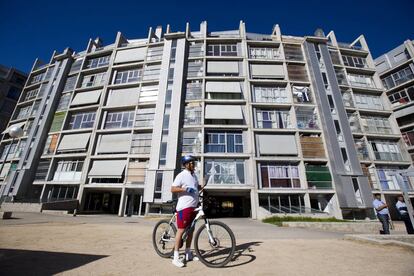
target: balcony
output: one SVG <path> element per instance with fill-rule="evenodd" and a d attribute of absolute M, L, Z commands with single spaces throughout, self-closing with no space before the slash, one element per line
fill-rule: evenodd
<path fill-rule="evenodd" d="M 403 132 L 402 134 L 404 141 L 408 147 L 410 147 L 414 146 L 414 130 L 410 130 L 412 131 Z"/>
<path fill-rule="evenodd" d="M 310 130 L 315 129 L 319 129 L 316 113 L 312 110 L 307 111 L 303 110 L 297 110 L 296 114 L 297 120 L 297 125 L 298 129 L 306 129 Z"/>
<path fill-rule="evenodd" d="M 325 166 L 315 165 L 307 165 L 306 168 L 306 176 L 308 184 L 308 188 L 311 189 L 332 189 L 332 180 L 331 175 L 329 171 L 329 168 Z"/>

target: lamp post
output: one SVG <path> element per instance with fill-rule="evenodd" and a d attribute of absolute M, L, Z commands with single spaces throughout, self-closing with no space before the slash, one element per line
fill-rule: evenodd
<path fill-rule="evenodd" d="M 405 204 L 406 202 L 407 209 L 411 223 L 414 229 L 414 217 L 413 215 L 414 213 L 412 204 L 408 194 L 408 190 L 404 182 L 403 176 L 411 177 L 414 176 L 414 170 L 396 170 L 396 171 L 388 173 L 391 176 L 395 176 L 404 198 Z"/>
<path fill-rule="evenodd" d="M 2 171 L 6 162 L 11 148 L 15 140 L 23 136 L 23 129 L 19 126 L 11 126 L 13 127 L 9 127 L 4 133 L 8 133 L 9 135 L 12 139 L 10 145 L 7 150 L 1 167 L 0 172 Z M 3 180 L 4 185 L 2 185 L 2 188 L 0 193 L 0 197 L 3 197 L 4 192 L 7 187 L 7 183 L 4 181 Z M 11 182 L 8 190 L 7 188 L 7 192 L 4 196 L 8 196 L 12 184 Z"/>

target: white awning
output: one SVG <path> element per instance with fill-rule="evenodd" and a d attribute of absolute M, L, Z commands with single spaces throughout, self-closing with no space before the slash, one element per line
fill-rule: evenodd
<path fill-rule="evenodd" d="M 206 83 L 206 92 L 209 93 L 241 93 L 242 91 L 240 82 L 218 82 L 210 81 Z"/>
<path fill-rule="evenodd" d="M 94 160 L 93 163 L 91 170 L 89 172 L 88 177 L 91 178 L 122 178 L 125 168 L 127 160 Z"/>
<path fill-rule="evenodd" d="M 90 137 L 91 133 L 82 133 L 80 134 L 68 134 L 63 136 L 57 149 L 57 151 L 63 152 L 64 151 L 85 151 L 87 147 Z"/>
<path fill-rule="evenodd" d="M 409 106 L 411 107 L 404 108 L 400 110 L 395 111 L 394 114 L 396 118 L 399 118 L 404 116 L 409 115 L 414 113 L 414 106 Z"/>
<path fill-rule="evenodd" d="M 121 134 L 111 134 L 103 135 L 100 137 L 100 141 L 98 146 L 97 149 L 97 153 L 128 153 L 130 149 L 131 134 L 129 133 L 125 133 Z"/>
<path fill-rule="evenodd" d="M 16 127 L 23 128 L 23 126 L 27 123 L 25 122 L 20 122 L 22 123 L 17 123 L 10 126 L 3 131 L 2 134 L 4 134 L 8 133 L 11 128 Z"/>
<path fill-rule="evenodd" d="M 208 119 L 227 119 L 238 120 L 242 120 L 243 118 L 242 106 L 238 105 L 207 105 L 205 111 L 205 118 Z"/>
<path fill-rule="evenodd" d="M 207 68 L 207 72 L 210 73 L 239 73 L 239 69 L 238 62 L 232 61 L 208 61 Z"/>
<path fill-rule="evenodd" d="M 285 76 L 284 72 L 283 65 L 273 64 L 252 64 L 251 67 L 251 71 L 252 77 L 261 78 L 282 78 L 282 80 Z"/>
<path fill-rule="evenodd" d="M 259 150 L 260 154 L 271 155 L 296 155 L 298 154 L 295 137 L 294 135 L 281 135 L 265 134 L 261 134 L 256 136 L 259 144 Z"/>
<path fill-rule="evenodd" d="M 125 89 L 121 89 L 111 90 L 107 101 L 107 106 L 116 106 L 131 105 L 135 105 L 138 103 L 139 89 L 140 88 L 127 88 Z"/>
<path fill-rule="evenodd" d="M 92 104 L 96 104 L 100 101 L 99 100 L 101 94 L 101 90 L 93 90 L 95 91 L 91 91 L 79 93 L 75 94 L 75 96 L 70 105 L 70 106 L 81 105 Z"/>
<path fill-rule="evenodd" d="M 117 51 L 114 63 L 119 63 L 136 61 L 140 61 L 144 60 L 146 52 L 146 47 L 140 47 L 142 48 L 137 48 L 121 50 Z"/>

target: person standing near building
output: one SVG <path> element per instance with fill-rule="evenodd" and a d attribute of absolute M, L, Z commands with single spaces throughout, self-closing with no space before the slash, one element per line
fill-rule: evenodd
<path fill-rule="evenodd" d="M 408 234 L 414 234 L 414 231 L 413 226 L 410 219 L 406 203 L 405 204 L 403 195 L 399 195 L 398 198 L 398 200 L 396 204 L 396 207 L 399 213 L 402 220 L 404 221 L 406 229 Z"/>
<path fill-rule="evenodd" d="M 183 233 L 186 228 L 190 226 L 196 215 L 195 209 L 198 205 L 199 201 L 199 196 L 198 192 L 201 187 L 194 172 L 196 159 L 191 155 L 187 155 L 182 158 L 181 162 L 185 169 L 177 175 L 172 185 L 171 190 L 172 194 L 178 194 L 178 200 L 176 208 L 177 214 L 177 228 L 178 228 L 175 239 L 174 257 L 172 263 L 178 267 L 183 267 L 184 263 L 179 258 L 179 250 Z M 189 233 L 186 240 L 185 255 L 186 261 L 197 260 L 197 257 L 194 257 L 190 249 L 193 233 Z"/>
<path fill-rule="evenodd" d="M 389 225 L 389 212 L 387 204 L 382 201 L 381 199 L 381 195 L 379 194 L 375 194 L 374 196 L 375 198 L 373 202 L 373 205 L 376 211 L 378 219 L 379 219 L 382 224 L 382 227 L 383 229 L 381 233 L 384 234 L 390 234 Z"/>

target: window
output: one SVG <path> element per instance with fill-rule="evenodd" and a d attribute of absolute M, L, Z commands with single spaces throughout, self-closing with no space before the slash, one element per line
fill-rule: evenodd
<path fill-rule="evenodd" d="M 385 141 L 371 141 L 370 143 L 375 156 L 375 160 L 388 161 L 403 161 L 402 154 L 401 156 L 399 145 L 396 143 Z"/>
<path fill-rule="evenodd" d="M 139 103 L 155 102 L 158 98 L 158 85 L 152 86 L 142 86 L 141 89 L 139 96 Z"/>
<path fill-rule="evenodd" d="M 68 128 L 66 129 L 75 129 L 88 128 L 92 128 L 95 121 L 96 115 L 96 114 L 93 110 L 92 112 L 88 112 L 82 113 L 72 114 L 69 121 Z"/>
<path fill-rule="evenodd" d="M 17 141 L 16 143 L 3 145 L 3 150 L 0 159 L 3 160 L 5 159 L 7 151 L 9 151 L 9 152 L 6 159 L 10 159 L 15 157 L 15 155 L 17 147 Z"/>
<path fill-rule="evenodd" d="M 194 154 L 199 153 L 201 152 L 202 142 L 202 134 L 200 130 L 196 131 L 184 131 L 182 137 L 182 152 L 185 153 L 190 153 Z"/>
<path fill-rule="evenodd" d="M 242 133 L 226 132 L 211 132 L 206 134 L 206 152 L 215 152 L 232 153 L 236 152 L 237 153 L 243 153 L 243 137 Z"/>
<path fill-rule="evenodd" d="M 108 112 L 106 118 L 106 119 L 104 127 L 105 129 L 114 128 L 128 128 L 132 127 L 134 119 L 134 111 L 122 111 L 120 112 Z"/>
<path fill-rule="evenodd" d="M 25 96 L 24 101 L 26 101 L 36 98 L 39 91 L 39 88 L 35 89 L 33 89 L 26 92 Z"/>
<path fill-rule="evenodd" d="M 259 164 L 260 170 L 261 188 L 300 188 L 299 170 L 297 165 L 282 164 L 264 163 Z"/>
<path fill-rule="evenodd" d="M 306 164 L 306 176 L 309 190 L 310 189 L 332 189 L 332 178 L 328 167 L 327 166 L 319 165 L 312 165 Z"/>
<path fill-rule="evenodd" d="M 36 171 L 34 180 L 37 181 L 41 181 L 46 180 L 47 175 L 51 161 L 50 159 L 41 159 L 39 162 L 38 166 Z"/>
<path fill-rule="evenodd" d="M 285 56 L 287 60 L 299 61 L 303 61 L 304 59 L 302 52 L 302 50 L 301 45 L 291 44 L 285 44 L 284 47 Z"/>
<path fill-rule="evenodd" d="M 83 62 L 83 58 L 82 58 L 75 60 L 72 64 L 70 69 L 70 73 L 76 72 L 80 70 Z"/>
<path fill-rule="evenodd" d="M 197 125 L 201 124 L 201 116 L 202 110 L 200 105 L 198 104 L 189 104 L 185 106 L 184 120 L 184 124 L 187 125 Z"/>
<path fill-rule="evenodd" d="M 45 146 L 43 153 L 44 154 L 46 155 L 53 154 L 56 148 L 59 135 L 57 134 L 52 134 L 54 135 L 49 135 L 46 141 Z"/>
<path fill-rule="evenodd" d="M 355 100 L 355 105 L 359 108 L 368 109 L 383 110 L 384 108 L 382 104 L 381 97 L 379 96 L 364 94 L 354 94 Z"/>
<path fill-rule="evenodd" d="M 76 82 L 78 75 L 75 75 L 67 77 L 64 88 L 63 87 L 63 92 L 67 91 L 71 91 L 75 88 L 76 84 Z"/>
<path fill-rule="evenodd" d="M 158 80 L 160 74 L 161 64 L 154 64 L 152 65 L 145 65 L 144 69 L 143 80 L 143 81 L 154 80 Z"/>
<path fill-rule="evenodd" d="M 156 47 L 152 47 L 148 48 L 147 57 L 147 61 L 151 61 L 160 60 L 162 59 L 163 51 L 163 46 L 160 46 Z"/>
<path fill-rule="evenodd" d="M 363 128 L 365 132 L 371 133 L 390 134 L 393 132 L 389 121 L 388 118 L 381 117 L 367 116 L 361 116 L 361 123 Z"/>
<path fill-rule="evenodd" d="M 281 58 L 280 55 L 280 49 L 278 48 L 274 48 L 266 47 L 268 48 L 262 47 L 249 47 L 249 57 L 252 59 L 269 59 L 276 60 Z"/>
<path fill-rule="evenodd" d="M 298 65 L 288 64 L 287 68 L 288 72 L 289 79 L 292 81 L 300 81 L 307 82 L 308 80 L 307 72 L 305 66 L 303 65 Z"/>
<path fill-rule="evenodd" d="M 14 119 L 18 120 L 20 119 L 24 119 L 28 117 L 29 117 L 31 111 L 32 105 L 28 105 L 23 107 L 17 108 L 15 113 L 17 114 Z"/>
<path fill-rule="evenodd" d="M 237 56 L 237 45 L 235 44 L 213 44 L 207 46 L 207 56 Z"/>
<path fill-rule="evenodd" d="M 351 131 L 354 132 L 358 132 L 358 133 L 362 132 L 358 117 L 357 113 L 355 112 L 353 113 L 347 113 L 348 119 L 350 126 Z"/>
<path fill-rule="evenodd" d="M 189 51 L 189 57 L 200 57 L 204 56 L 204 43 L 191 42 L 190 44 Z"/>
<path fill-rule="evenodd" d="M 35 101 L 32 108 L 30 115 L 31 116 L 36 116 L 39 110 L 40 105 L 40 101 Z"/>
<path fill-rule="evenodd" d="M 253 89 L 253 97 L 255 102 L 263 102 L 282 103 L 287 103 L 290 101 L 285 87 L 272 87 L 258 86 L 254 86 Z"/>
<path fill-rule="evenodd" d="M 356 177 L 352 177 L 353 188 L 354 188 L 355 195 L 358 205 L 363 205 L 363 200 L 361 191 L 359 185 L 358 178 Z"/>
<path fill-rule="evenodd" d="M 188 62 L 187 77 L 198 77 L 203 76 L 204 69 L 203 62 L 202 60 L 193 60 Z"/>
<path fill-rule="evenodd" d="M 292 128 L 291 122 L 290 119 L 290 112 L 288 111 L 272 110 L 267 110 L 257 109 L 256 112 L 256 127 L 259 128 L 276 128 L 281 129 L 288 128 Z"/>
<path fill-rule="evenodd" d="M 341 63 L 339 53 L 337 50 L 329 49 L 329 53 L 331 57 L 332 63 L 336 65 L 341 65 Z"/>
<path fill-rule="evenodd" d="M 197 81 L 191 81 L 187 83 L 186 88 L 186 100 L 201 100 L 202 96 L 202 82 L 199 80 L 195 80 Z"/>
<path fill-rule="evenodd" d="M 131 152 L 133 154 L 149 154 L 151 149 L 151 147 L 152 133 L 138 133 L 133 135 L 132 139 Z"/>
<path fill-rule="evenodd" d="M 205 165 L 205 176 L 207 184 L 245 184 L 244 164 L 244 160 L 206 160 Z"/>
<path fill-rule="evenodd" d="M 161 171 L 157 171 L 156 173 L 156 177 L 154 193 L 154 199 L 161 199 L 162 197 L 162 188 L 163 176 L 163 172 Z"/>
<path fill-rule="evenodd" d="M 66 115 L 66 112 L 56 112 L 55 114 L 51 125 L 50 132 L 53 132 L 60 131 L 64 120 Z"/>
<path fill-rule="evenodd" d="M 31 84 L 39 83 L 39 82 L 43 81 L 44 78 L 46 73 L 44 72 L 42 73 L 40 73 L 36 75 L 32 76 L 30 83 Z"/>
<path fill-rule="evenodd" d="M 106 72 L 102 72 L 104 73 L 92 74 L 94 75 L 88 75 L 83 77 L 81 88 L 82 86 L 82 88 L 95 86 L 102 85 L 106 82 Z"/>
<path fill-rule="evenodd" d="M 374 82 L 371 76 L 364 75 L 358 74 L 348 74 L 348 79 L 352 87 L 353 86 L 367 88 L 376 88 L 374 84 Z"/>
<path fill-rule="evenodd" d="M 363 68 L 367 67 L 366 60 L 365 58 L 354 56 L 342 55 L 343 61 L 345 66 L 355 67 L 359 68 Z"/>
<path fill-rule="evenodd" d="M 115 73 L 114 84 L 120 84 L 125 83 L 136 82 L 140 81 L 140 80 L 142 76 L 142 69 L 132 69 L 134 70 L 116 71 Z"/>
<path fill-rule="evenodd" d="M 396 86 L 397 86 L 405 82 L 414 78 L 414 75 L 411 68 L 408 66 L 405 68 L 404 68 L 397 72 L 392 74 L 392 77 L 394 81 Z"/>
<path fill-rule="evenodd" d="M 87 63 L 86 67 L 90 69 L 91 68 L 96 68 L 105 66 L 109 64 L 110 59 L 110 55 L 106 55 L 108 56 L 99 57 L 91 59 L 88 60 Z"/>
<path fill-rule="evenodd" d="M 367 146 L 365 140 L 362 138 L 358 139 L 354 139 L 355 146 L 356 152 L 357 150 L 357 155 L 360 160 L 369 160 L 369 155 Z"/>
<path fill-rule="evenodd" d="M 55 171 L 54 172 L 53 181 L 80 181 L 83 167 L 84 161 L 80 160 L 61 160 L 57 162 Z"/>
<path fill-rule="evenodd" d="M 296 112 L 297 124 L 298 128 L 301 129 L 319 129 L 317 121 L 317 117 L 316 110 L 310 109 L 304 109 L 298 108 Z"/>
<path fill-rule="evenodd" d="M 395 175 L 389 175 L 397 169 L 394 168 L 381 167 L 377 168 L 377 172 L 379 180 L 382 190 L 400 190 L 400 187 L 397 179 Z M 403 185 L 405 185 L 407 190 L 412 190 L 411 184 L 409 179 L 407 176 L 403 176 L 403 181 L 404 179 Z M 399 169 L 401 168 L 396 168 Z"/>
<path fill-rule="evenodd" d="M 75 199 L 77 195 L 78 190 L 78 186 L 69 186 L 57 185 L 53 185 L 49 191 L 48 195 L 49 193 L 48 201 L 62 200 L 67 199 Z"/>
<path fill-rule="evenodd" d="M 139 108 L 136 113 L 135 126 L 136 127 L 152 127 L 154 122 L 155 108 Z"/>
<path fill-rule="evenodd" d="M 73 93 L 65 93 L 64 95 L 63 93 L 60 99 L 57 107 L 57 111 L 59 111 L 66 110 L 69 106 L 72 94 Z"/>

